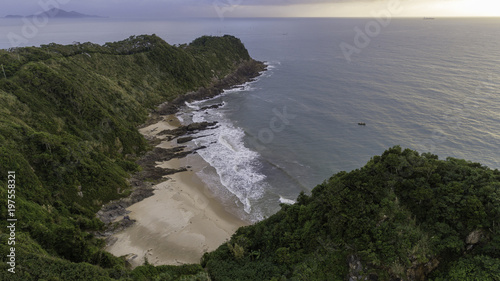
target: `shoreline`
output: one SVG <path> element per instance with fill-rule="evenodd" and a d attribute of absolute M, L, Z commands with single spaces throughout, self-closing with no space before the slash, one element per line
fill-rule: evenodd
<path fill-rule="evenodd" d="M 250 224 L 226 211 L 222 203 L 212 196 L 210 192 L 202 181 L 186 162 L 186 158 L 174 159 L 155 164 L 162 169 L 181 169 L 188 166 L 187 170 L 168 175 L 165 180 L 153 186 L 153 195 L 131 205 L 126 208 L 127 213 L 122 220 L 134 222 L 109 237 L 106 250 L 116 256 L 125 256 L 128 262 L 134 267 L 144 264 L 145 260 L 154 265 L 174 265 L 198 263 L 205 252 L 213 251 L 230 238 L 238 228 Z M 175 139 L 168 141 L 169 135 L 157 135 L 163 131 L 179 129 L 180 122 L 171 115 L 164 119 L 139 130 L 148 139 L 159 138 L 163 140 L 155 147 L 170 148 L 179 147 Z M 204 161 L 195 166 L 208 165 L 200 156 L 190 157 L 189 161 Z M 115 222 L 121 219 L 117 218 Z"/>
<path fill-rule="evenodd" d="M 223 205 L 216 199 L 212 197 L 202 181 L 198 177 L 194 171 L 190 170 L 169 175 L 166 180 L 154 186 L 154 195 L 128 207 L 128 217 L 136 223 L 113 235 L 115 242 L 105 247 L 107 251 L 116 256 L 126 256 L 127 261 L 134 267 L 141 265 L 147 260 L 152 265 L 174 265 L 198 263 L 205 252 L 213 251 L 232 236 L 237 229 L 248 224 L 225 210 Z M 174 159 L 158 164 L 161 168 L 177 169 L 186 164 L 184 159 Z M 170 146 L 175 145 L 175 140 L 161 142 L 160 146 Z M 146 128 L 157 125 L 164 128 L 164 124 L 154 124 Z M 203 161 L 198 155 L 199 160 Z"/>
<path fill-rule="evenodd" d="M 159 182 L 163 176 L 187 170 L 186 168 L 170 169 L 163 169 L 156 166 L 155 162 L 169 160 L 175 158 L 181 158 L 194 153 L 197 149 L 190 151 L 184 151 L 184 146 L 174 145 L 162 146 L 158 145 L 164 137 L 143 135 L 153 148 L 141 157 L 137 162 L 144 170 L 132 174 L 129 182 L 132 189 L 129 195 L 120 199 L 111 201 L 102 206 L 96 215 L 106 225 L 105 230 L 93 233 L 99 238 L 107 239 L 105 243 L 109 244 L 109 236 L 128 227 L 135 222 L 131 220 L 118 219 L 124 217 L 128 212 L 126 208 L 153 195 L 153 186 Z M 205 124 L 196 123 L 186 126 L 182 126 L 175 116 L 182 105 L 189 101 L 210 99 L 222 93 L 226 90 L 255 80 L 267 70 L 267 63 L 251 59 L 240 63 L 233 72 L 223 78 L 213 82 L 209 86 L 200 88 L 196 91 L 186 93 L 169 102 L 164 102 L 151 112 L 147 120 L 137 128 L 142 130 L 162 120 L 166 121 L 160 133 L 174 133 L 170 140 L 187 135 L 197 130 L 203 130 L 215 124 L 203 123 Z M 183 143 L 193 138 L 185 137 Z"/>
<path fill-rule="evenodd" d="M 181 158 L 172 158 L 165 161 L 155 161 L 155 166 L 164 170 L 177 172 L 163 177 L 164 179 L 152 187 L 152 195 L 147 197 L 124 208 L 124 212 L 110 223 L 121 225 L 107 237 L 106 251 L 116 256 L 124 256 L 133 268 L 142 265 L 147 260 L 152 265 L 174 265 L 198 263 L 205 252 L 213 251 L 230 238 L 239 227 L 249 225 L 249 222 L 244 221 L 227 211 L 222 203 L 214 197 L 189 164 L 196 160 L 195 167 L 202 167 L 208 165 L 200 156 L 188 151 L 189 156 Z M 160 141 L 155 147 L 165 149 L 183 149 L 178 153 L 183 153 L 185 147 L 177 144 L 177 138 L 164 132 L 174 132 L 182 127 L 175 116 L 170 115 L 162 118 L 157 122 L 139 129 L 146 139 Z"/>
<path fill-rule="evenodd" d="M 146 123 L 139 127 L 139 131 L 150 143 L 153 148 L 136 162 L 142 167 L 142 171 L 135 173 L 130 180 L 132 192 L 129 196 L 110 202 L 102 207 L 97 216 L 107 225 L 105 230 L 96 233 L 97 237 L 104 238 L 106 242 L 105 250 L 116 256 L 123 256 L 133 268 L 147 262 L 154 265 L 174 265 L 199 263 L 203 254 L 216 249 L 231 237 L 238 228 L 250 224 L 226 210 L 222 202 L 213 196 L 208 188 L 193 170 L 209 165 L 195 152 L 202 147 L 187 151 L 185 143 L 192 140 L 191 134 L 216 126 L 217 122 L 210 123 L 204 122 L 182 126 L 175 115 L 183 104 L 187 101 L 208 99 L 221 94 L 224 90 L 253 81 L 268 68 L 264 63 L 252 60 L 243 63 L 231 74 L 206 88 L 180 96 L 174 100 L 159 105 L 157 110 L 153 111 Z"/>

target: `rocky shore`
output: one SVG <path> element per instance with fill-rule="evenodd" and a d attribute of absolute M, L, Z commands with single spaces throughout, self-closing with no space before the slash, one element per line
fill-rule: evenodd
<path fill-rule="evenodd" d="M 205 147 L 200 147 L 193 150 L 185 150 L 186 146 L 180 145 L 193 140 L 192 134 L 217 126 L 216 122 L 193 123 L 185 126 L 180 125 L 174 115 L 186 102 L 211 98 L 220 94 L 225 90 L 252 81 L 266 69 L 264 63 L 252 60 L 241 63 L 237 70 L 224 78 L 214 82 L 210 87 L 199 89 L 195 92 L 191 92 L 181 96 L 172 101 L 160 105 L 156 111 L 151 114 L 147 122 L 138 129 L 141 130 L 159 122 L 172 125 L 161 128 L 156 128 L 150 133 L 141 132 L 153 148 L 136 162 L 141 166 L 141 171 L 133 174 L 129 180 L 132 190 L 131 194 L 127 197 L 110 202 L 102 207 L 96 216 L 106 224 L 106 229 L 95 234 L 101 238 L 105 238 L 108 245 L 112 245 L 116 240 L 111 236 L 133 225 L 137 221 L 127 216 L 130 212 L 127 208 L 145 199 L 154 195 L 154 186 L 166 180 L 165 176 L 189 170 L 190 166 L 170 168 L 166 167 L 159 167 L 157 163 L 183 158 Z M 168 147 L 163 147 L 159 144 L 165 141 L 178 144 Z"/>
<path fill-rule="evenodd" d="M 194 92 L 190 92 L 184 95 L 178 97 L 171 102 L 162 104 L 157 111 L 160 115 L 164 115 L 175 114 L 181 106 L 185 105 L 185 102 L 190 102 L 198 100 L 202 100 L 215 97 L 220 94 L 225 90 L 251 81 L 260 75 L 262 71 L 266 71 L 266 65 L 258 61 L 252 60 L 250 61 L 246 61 L 240 64 L 236 71 L 219 80 L 213 82 L 211 87 L 201 88 Z"/>

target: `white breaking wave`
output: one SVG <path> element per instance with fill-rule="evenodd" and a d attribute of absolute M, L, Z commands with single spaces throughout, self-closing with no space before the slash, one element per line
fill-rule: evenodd
<path fill-rule="evenodd" d="M 260 165 L 258 160 L 259 154 L 244 146 L 244 133 L 242 129 L 234 126 L 228 119 L 218 118 L 219 122 L 217 128 L 199 133 L 205 136 L 194 140 L 195 146 L 206 146 L 206 148 L 197 151 L 199 155 L 215 169 L 223 186 L 230 192 L 236 196 L 243 205 L 245 212 L 250 214 L 252 209 L 251 200 L 256 200 L 264 194 L 263 183 L 265 176 L 258 172 Z M 207 121 L 206 111 L 215 115 L 223 115 L 215 110 L 208 110 L 203 112 L 196 112 L 193 117 L 193 122 L 200 122 Z"/>
<path fill-rule="evenodd" d="M 227 118 L 221 109 L 227 104 L 224 101 L 218 109 L 199 110 L 207 105 L 214 104 L 219 96 L 208 100 L 191 102 L 186 104 L 188 110 L 184 114 L 189 115 L 192 122 L 209 122 L 216 121 L 219 123 L 214 128 L 202 131 L 194 135 L 193 143 L 196 147 L 205 146 L 206 148 L 196 151 L 209 165 L 215 169 L 218 179 L 214 179 L 214 175 L 207 174 L 206 170 L 197 173 L 212 191 L 219 196 L 226 197 L 221 200 L 227 199 L 233 195 L 237 198 L 236 205 L 241 206 L 246 214 L 241 215 L 247 219 L 255 221 L 263 219 L 263 214 L 252 206 L 252 202 L 255 202 L 263 196 L 266 188 L 266 176 L 258 171 L 263 167 L 259 160 L 260 154 L 246 147 L 244 143 L 245 134 L 243 130 L 235 125 Z M 251 85 L 253 81 L 225 91 L 221 95 L 242 91 L 252 91 Z M 226 190 L 212 190 L 222 188 Z"/>
<path fill-rule="evenodd" d="M 189 108 L 194 110 L 198 110 L 201 108 L 195 104 L 197 103 L 193 103 L 185 102 L 185 105 Z"/>
<path fill-rule="evenodd" d="M 292 205 L 296 203 L 296 201 L 289 199 L 283 198 L 285 197 L 280 196 L 279 200 L 281 204 L 282 203 Z"/>

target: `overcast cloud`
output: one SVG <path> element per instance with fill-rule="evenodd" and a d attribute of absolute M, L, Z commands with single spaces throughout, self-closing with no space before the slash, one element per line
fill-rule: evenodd
<path fill-rule="evenodd" d="M 226 17 L 251 16 L 277 17 L 284 16 L 371 16 L 372 12 L 385 8 L 390 0 L 2 0 L 0 16 L 11 14 L 28 15 L 43 11 L 43 6 L 55 6 L 68 11 L 76 11 L 87 14 L 121 18 L 140 17 L 162 18 L 169 17 L 217 17 L 222 15 Z M 399 16 L 421 16 L 460 15 L 460 12 L 468 12 L 455 9 L 453 5 L 460 6 L 469 1 L 471 3 L 483 3 L 483 7 L 494 0 L 399 0 L 404 10 Z"/>

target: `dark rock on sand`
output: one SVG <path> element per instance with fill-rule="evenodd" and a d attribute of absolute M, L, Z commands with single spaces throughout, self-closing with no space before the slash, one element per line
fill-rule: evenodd
<path fill-rule="evenodd" d="M 171 102 L 161 105 L 158 110 L 158 114 L 164 115 L 175 114 L 179 109 L 182 106 L 187 102 L 212 98 L 220 94 L 225 90 L 239 84 L 242 84 L 251 80 L 260 75 L 260 72 L 266 70 L 265 64 L 258 61 L 252 60 L 241 63 L 236 71 L 217 81 L 207 88 L 200 88 L 195 92 L 191 92 L 178 97 Z"/>

